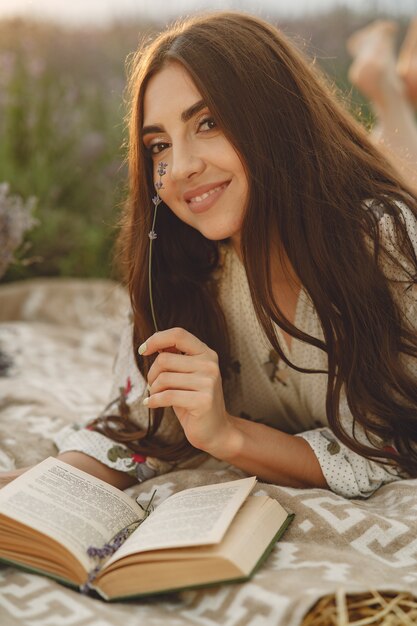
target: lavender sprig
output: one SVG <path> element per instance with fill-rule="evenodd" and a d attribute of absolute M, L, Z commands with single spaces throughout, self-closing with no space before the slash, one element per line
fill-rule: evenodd
<path fill-rule="evenodd" d="M 155 184 L 155 186 L 157 193 L 152 199 L 154 206 L 154 213 L 152 227 L 148 235 L 150 240 L 149 259 L 148 274 L 149 286 L 150 302 L 151 310 L 155 331 L 158 331 L 158 327 L 154 309 L 152 287 L 152 255 L 153 241 L 157 238 L 157 234 L 155 230 L 157 211 L 158 206 L 162 201 L 159 195 L 159 191 L 163 188 L 162 178 L 166 173 L 167 163 L 161 161 L 158 164 L 157 172 L 160 178 Z"/>
<path fill-rule="evenodd" d="M 98 560 L 98 564 L 88 573 L 87 581 L 80 587 L 80 592 L 86 594 L 92 590 L 92 585 L 97 576 L 100 572 L 106 560 L 112 556 L 123 544 L 127 539 L 143 522 L 151 513 L 155 509 L 152 503 L 157 490 L 154 490 L 149 501 L 145 508 L 137 499 L 136 501 L 144 513 L 143 518 L 136 520 L 119 531 L 106 543 L 100 548 L 93 546 L 88 547 L 87 551 L 87 555 Z"/>

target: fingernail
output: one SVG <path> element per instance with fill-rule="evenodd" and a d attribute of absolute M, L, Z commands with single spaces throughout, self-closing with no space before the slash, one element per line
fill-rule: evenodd
<path fill-rule="evenodd" d="M 149 394 L 150 390 L 150 386 L 151 385 L 147 384 L 146 389 L 146 390 Z"/>
<path fill-rule="evenodd" d="M 143 403 L 143 405 L 147 406 L 149 402 L 149 397 L 145 397 L 147 398 L 144 398 Z"/>
<path fill-rule="evenodd" d="M 147 349 L 147 345 L 146 341 L 140 345 L 138 349 L 138 351 L 139 355 L 143 355 L 144 353 Z"/>

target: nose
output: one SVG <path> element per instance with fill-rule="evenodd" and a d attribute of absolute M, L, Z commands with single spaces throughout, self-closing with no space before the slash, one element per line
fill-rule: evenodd
<path fill-rule="evenodd" d="M 204 159 L 199 155 L 193 147 L 192 142 L 182 142 L 172 146 L 172 160 L 170 170 L 171 178 L 176 181 L 184 180 L 192 178 L 196 174 L 201 173 L 205 167 Z"/>

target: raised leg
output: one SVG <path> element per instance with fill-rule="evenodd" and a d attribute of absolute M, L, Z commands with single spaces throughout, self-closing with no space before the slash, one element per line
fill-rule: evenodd
<path fill-rule="evenodd" d="M 378 20 L 353 34 L 347 42 L 347 47 L 354 60 L 349 72 L 350 81 L 369 99 L 376 116 L 376 123 L 371 135 L 375 143 L 384 153 L 407 183 L 417 190 L 417 127 L 413 105 L 408 96 L 409 88 L 398 73 L 395 55 L 395 41 L 397 30 L 396 24 L 390 21 Z M 411 43 L 407 48 L 409 52 Z M 412 25 L 414 33 L 414 21 Z"/>
<path fill-rule="evenodd" d="M 415 107 L 417 107 L 417 17 L 415 17 L 410 24 L 409 28 L 403 43 L 398 57 L 397 72 L 404 82 L 408 98 L 412 102 Z"/>

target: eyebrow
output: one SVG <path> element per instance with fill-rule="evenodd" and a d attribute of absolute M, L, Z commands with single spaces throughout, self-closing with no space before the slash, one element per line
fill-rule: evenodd
<path fill-rule="evenodd" d="M 201 111 L 202 109 L 206 107 L 205 101 L 201 99 L 192 105 L 181 113 L 181 121 L 184 123 L 188 122 L 191 118 Z M 149 125 L 143 127 L 141 132 L 142 138 L 148 134 L 162 132 L 164 127 L 157 125 Z"/>

